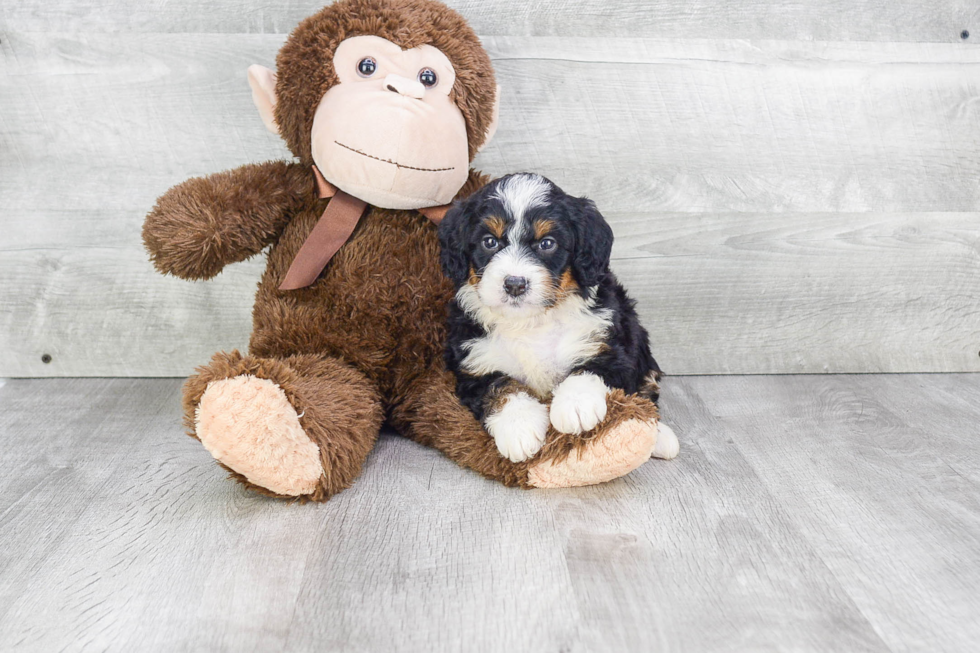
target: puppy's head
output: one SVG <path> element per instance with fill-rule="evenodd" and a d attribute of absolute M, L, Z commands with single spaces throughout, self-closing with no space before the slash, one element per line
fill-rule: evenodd
<path fill-rule="evenodd" d="M 612 230 L 590 200 L 570 196 L 541 175 L 522 173 L 503 177 L 489 184 L 452 208 L 439 226 L 443 269 L 459 290 L 458 296 L 497 317 L 530 317 L 556 305 L 572 295 L 584 296 L 607 273 L 613 238 Z"/>

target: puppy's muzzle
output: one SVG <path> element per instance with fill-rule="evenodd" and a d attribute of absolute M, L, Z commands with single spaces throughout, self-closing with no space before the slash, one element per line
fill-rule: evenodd
<path fill-rule="evenodd" d="M 527 290 L 527 280 L 525 277 L 509 276 L 505 278 L 503 283 L 505 291 L 510 297 L 519 297 L 525 294 Z"/>

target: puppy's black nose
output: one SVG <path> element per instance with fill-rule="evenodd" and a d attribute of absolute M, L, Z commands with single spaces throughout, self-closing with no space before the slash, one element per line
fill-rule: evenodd
<path fill-rule="evenodd" d="M 527 280 L 525 277 L 509 276 L 504 279 L 504 286 L 506 293 L 512 297 L 519 297 L 525 293 L 527 289 Z"/>

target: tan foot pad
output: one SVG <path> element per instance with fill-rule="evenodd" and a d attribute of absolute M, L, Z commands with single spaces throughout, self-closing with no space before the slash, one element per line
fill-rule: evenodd
<path fill-rule="evenodd" d="M 633 419 L 625 421 L 615 427 L 600 440 L 580 452 L 574 452 L 557 465 L 549 461 L 530 467 L 528 480 L 534 487 L 545 488 L 577 487 L 605 482 L 623 476 L 641 465 L 651 457 L 657 440 L 657 423 Z"/>
<path fill-rule="evenodd" d="M 245 477 L 252 483 L 282 495 L 297 496 L 312 493 L 322 473 L 319 450 L 302 429 L 296 412 L 279 386 L 274 382 L 249 375 L 244 375 L 210 383 L 202 398 L 196 414 L 196 433 L 205 447 L 217 460 Z"/>

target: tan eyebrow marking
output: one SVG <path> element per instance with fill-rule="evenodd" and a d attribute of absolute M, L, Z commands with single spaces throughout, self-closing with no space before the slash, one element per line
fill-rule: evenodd
<path fill-rule="evenodd" d="M 506 223 L 504 219 L 496 216 L 488 217 L 484 222 L 484 224 L 491 233 L 498 238 L 502 237 L 506 228 Z"/>
<path fill-rule="evenodd" d="M 534 235 L 536 240 L 540 240 L 550 233 L 555 228 L 555 224 L 551 219 L 537 220 L 534 225 Z"/>

